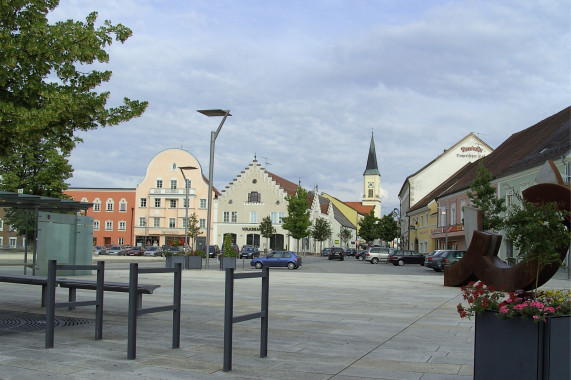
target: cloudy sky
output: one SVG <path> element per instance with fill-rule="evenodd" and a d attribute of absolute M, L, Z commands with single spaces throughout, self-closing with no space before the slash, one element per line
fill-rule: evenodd
<path fill-rule="evenodd" d="M 524 129 L 571 105 L 571 3 L 567 0 L 460 1 L 330 0 L 85 0 L 60 0 L 60 5 L 49 16 L 52 21 L 64 19 L 84 20 L 91 11 L 99 12 L 99 21 L 109 20 L 132 28 L 133 36 L 123 45 L 115 43 L 109 48 L 112 79 L 103 89 L 111 91 L 110 104 L 117 105 L 123 97 L 149 101 L 149 107 L 143 116 L 120 125 L 79 135 L 85 140 L 73 151 L 70 161 L 74 169 L 71 187 L 135 187 L 143 178 L 150 159 L 166 148 L 183 148 L 199 159 L 204 174 L 208 176 L 210 132 L 216 129 L 220 119 L 203 116 L 195 110 L 215 108 L 230 109 L 233 116 L 228 118 L 216 141 L 214 185 L 221 190 L 256 157 L 269 171 L 311 190 L 314 186 L 344 201 L 359 201 L 362 196 L 362 180 L 372 131 L 374 135 L 383 192 L 383 215 L 398 207 L 398 193 L 405 179 L 472 131 L 494 149 L 514 132 Z"/>

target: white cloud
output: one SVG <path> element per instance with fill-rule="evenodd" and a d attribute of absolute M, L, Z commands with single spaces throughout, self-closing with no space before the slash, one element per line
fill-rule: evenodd
<path fill-rule="evenodd" d="M 71 163 L 76 171 L 71 186 L 136 186 L 152 157 L 168 147 L 183 147 L 198 158 L 207 176 L 210 133 L 220 121 L 196 113 L 196 109 L 215 108 L 232 110 L 216 142 L 215 185 L 222 190 L 256 155 L 261 163 L 269 161 L 269 171 L 312 190 L 317 183 L 319 189 L 345 200 L 359 200 L 372 130 L 374 134 L 385 204 L 382 212 L 388 212 L 398 205 L 398 192 L 406 178 L 472 131 L 494 148 L 511 135 L 570 105 L 571 4 L 559 1 L 418 1 L 292 2 L 240 1 L 101 1 L 94 5 L 81 1 L 62 0 L 53 18 L 71 18 L 81 20 L 95 7 L 101 20 L 107 19 L 133 28 L 134 35 L 123 45 L 115 43 L 109 48 L 113 78 L 104 88 L 112 92 L 111 103 L 116 105 L 125 96 L 150 102 L 145 115 L 122 125 L 82 134 L 85 141 L 72 152 Z"/>

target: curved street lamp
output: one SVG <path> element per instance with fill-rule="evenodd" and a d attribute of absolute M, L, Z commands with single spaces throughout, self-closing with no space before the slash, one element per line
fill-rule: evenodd
<path fill-rule="evenodd" d="M 211 218 L 212 208 L 213 173 L 213 172 L 215 141 L 227 117 L 231 115 L 229 110 L 215 109 L 211 109 L 207 110 L 196 110 L 200 113 L 209 117 L 223 117 L 216 131 L 211 131 L 210 146 L 209 178 L 208 189 L 207 219 L 206 249 L 205 249 L 207 257 L 206 262 L 206 270 L 209 266 L 209 257 L 210 235 Z"/>

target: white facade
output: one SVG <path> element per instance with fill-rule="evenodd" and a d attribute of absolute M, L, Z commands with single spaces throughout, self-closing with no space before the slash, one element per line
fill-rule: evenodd
<path fill-rule="evenodd" d="M 255 160 L 235 178 L 221 193 L 219 197 L 217 215 L 216 232 L 214 241 L 223 243 L 225 234 L 230 234 L 234 243 L 241 247 L 246 244 L 258 246 L 261 251 L 268 249 L 295 249 L 295 239 L 290 238 L 287 230 L 282 229 L 282 218 L 287 216 L 287 205 L 286 196 L 295 194 L 297 185 L 269 173 Z M 269 240 L 261 236 L 259 226 L 263 219 L 268 216 L 271 218 L 275 233 Z"/>

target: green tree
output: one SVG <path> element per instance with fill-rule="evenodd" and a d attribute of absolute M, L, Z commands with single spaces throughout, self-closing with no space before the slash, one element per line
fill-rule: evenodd
<path fill-rule="evenodd" d="M 480 209 L 482 213 L 482 227 L 484 231 L 495 231 L 501 229 L 503 224 L 504 219 L 500 214 L 506 212 L 505 199 L 496 197 L 496 188 L 490 184 L 493 179 L 492 175 L 483 164 L 482 160 L 479 160 L 476 177 L 470 188 L 471 190 L 468 194 L 471 204 Z"/>
<path fill-rule="evenodd" d="M 374 211 L 369 212 L 363 219 L 358 222 L 359 228 L 359 233 L 360 237 L 369 243 L 373 242 L 377 238 L 379 238 L 378 218 L 374 217 Z"/>
<path fill-rule="evenodd" d="M 95 27 L 97 12 L 89 14 L 84 23 L 71 20 L 49 24 L 46 15 L 58 6 L 58 0 L 0 1 L 0 45 L 2 49 L 0 56 L 0 157 L 4 158 L 17 152 L 25 146 L 29 146 L 45 139 L 52 142 L 63 153 L 69 153 L 79 139 L 73 135 L 78 131 L 85 131 L 107 126 L 111 126 L 141 115 L 147 106 L 147 102 L 132 101 L 124 97 L 124 104 L 118 107 L 106 108 L 109 91 L 95 91 L 102 83 L 110 80 L 111 72 L 92 69 L 94 63 L 108 63 L 109 56 L 105 49 L 114 40 L 124 43 L 132 34 L 130 29 L 120 24 L 113 25 L 107 20 L 101 26 Z"/>
<path fill-rule="evenodd" d="M 311 225 L 309 207 L 308 195 L 307 191 L 300 186 L 299 185 L 294 196 L 286 196 L 288 214 L 289 215 L 283 218 L 283 223 L 282 227 L 289 232 L 294 239 L 297 239 L 297 252 L 299 252 L 299 239 L 300 239 L 309 235 L 309 230 Z"/>
<path fill-rule="evenodd" d="M 391 213 L 384 216 L 380 219 L 378 224 L 379 228 L 379 232 L 380 238 L 386 242 L 391 242 L 399 236 L 399 227 L 397 222 L 394 218 L 394 214 Z"/>
<path fill-rule="evenodd" d="M 562 261 L 561 252 L 569 249 L 571 238 L 571 233 L 565 222 L 570 216 L 569 210 L 560 209 L 556 203 L 552 202 L 539 205 L 523 200 L 518 197 L 522 203 L 521 207 L 513 204 L 505 221 L 505 229 L 507 237 L 512 240 L 514 246 L 519 250 L 518 259 L 529 262 L 533 261 L 537 262 L 536 281 L 535 289 L 538 285 L 539 273 L 543 267 L 549 265 L 561 265 Z"/>
<path fill-rule="evenodd" d="M 238 252 L 231 248 L 232 244 L 232 237 L 230 234 L 226 234 L 224 238 L 223 251 L 224 256 L 232 257 L 236 257 L 238 256 Z"/>
<path fill-rule="evenodd" d="M 350 229 L 343 227 L 338 235 L 341 241 L 345 244 L 345 248 L 348 248 L 348 242 L 352 236 L 352 232 Z"/>
<path fill-rule="evenodd" d="M 314 223 L 313 227 L 311 230 L 311 235 L 315 241 L 319 241 L 322 246 L 322 242 L 330 238 L 332 234 L 331 226 L 329 222 L 323 218 L 317 218 Z M 323 248 L 321 245 L 320 250 Z"/>
<path fill-rule="evenodd" d="M 193 212 L 188 218 L 187 223 L 187 230 L 188 234 L 192 239 L 193 249 L 196 249 L 196 237 L 202 233 L 196 213 Z"/>
<path fill-rule="evenodd" d="M 269 240 L 275 232 L 276 231 L 272 224 L 271 218 L 270 216 L 266 216 L 262 221 L 260 224 L 260 232 L 263 237 L 267 239 L 267 245 L 269 248 Z"/>

